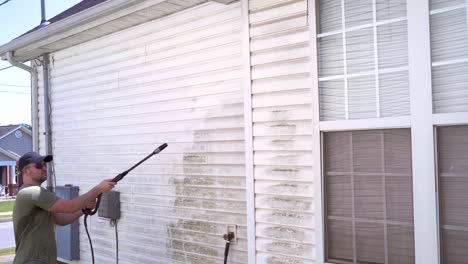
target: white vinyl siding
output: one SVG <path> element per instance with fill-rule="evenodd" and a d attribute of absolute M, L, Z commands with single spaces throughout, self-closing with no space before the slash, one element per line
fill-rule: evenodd
<path fill-rule="evenodd" d="M 221 263 L 223 258 L 225 242 L 222 237 L 229 225 L 237 225 L 238 244 L 231 246 L 229 263 L 246 263 L 247 256 L 242 75 L 241 54 L 241 15 L 239 2 L 229 5 L 207 3 L 164 18 L 146 23 L 52 54 L 51 79 L 53 109 L 52 113 L 54 158 L 58 185 L 69 184 L 79 185 L 81 194 L 102 180 L 110 178 L 129 168 L 165 141 L 169 145 L 164 151 L 142 164 L 119 182 L 116 189 L 121 192 L 122 217 L 119 221 L 119 263 Z M 115 240 L 108 222 L 95 216 L 90 218 L 90 227 L 97 263 L 114 263 Z M 87 239 L 81 227 L 81 260 L 86 261 L 91 258 Z"/>
<path fill-rule="evenodd" d="M 310 89 L 309 36 L 307 18 L 307 1 L 251 0 L 249 5 L 252 93 L 255 203 L 256 235 L 256 263 L 294 263 L 309 264 L 315 261 L 314 205 L 311 123 L 312 114 Z"/>

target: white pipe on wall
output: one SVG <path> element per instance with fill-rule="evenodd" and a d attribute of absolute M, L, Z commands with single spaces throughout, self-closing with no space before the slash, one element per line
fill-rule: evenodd
<path fill-rule="evenodd" d="M 31 74 L 32 78 L 31 91 L 31 114 L 32 128 L 33 134 L 32 132 L 33 144 L 33 151 L 39 151 L 38 142 L 38 124 L 37 107 L 38 93 L 37 95 L 38 78 L 37 73 L 34 68 L 25 65 L 15 60 L 12 51 L 8 51 L 7 54 L 7 58 L 11 65 L 15 66 L 27 71 Z"/>

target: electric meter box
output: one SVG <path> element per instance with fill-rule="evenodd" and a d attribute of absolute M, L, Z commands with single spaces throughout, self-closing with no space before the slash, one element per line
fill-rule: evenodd
<path fill-rule="evenodd" d="M 103 193 L 101 199 L 100 206 L 98 212 L 98 216 L 100 217 L 107 218 L 112 220 L 116 220 L 120 218 L 121 213 L 120 208 L 120 192 L 114 191 L 110 191 L 112 192 Z"/>
<path fill-rule="evenodd" d="M 66 260 L 80 260 L 79 235 L 79 221 L 75 220 L 73 223 L 65 226 L 56 225 L 56 236 L 57 254 L 58 258 Z M 79 186 L 66 185 L 64 186 L 56 186 L 55 190 L 55 194 L 59 197 L 66 200 L 71 200 L 76 197 L 78 197 L 79 191 Z"/>

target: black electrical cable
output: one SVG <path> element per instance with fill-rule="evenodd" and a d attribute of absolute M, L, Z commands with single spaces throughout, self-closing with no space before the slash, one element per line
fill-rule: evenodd
<path fill-rule="evenodd" d="M 8 69 L 14 67 L 13 64 L 12 66 L 4 67 L 6 68 L 1 68 L 0 71 Z"/>
<path fill-rule="evenodd" d="M 4 2 L 0 3 L 0 7 L 1 6 L 9 2 L 10 1 L 12 0 L 5 0 Z"/>
<path fill-rule="evenodd" d="M 118 264 L 118 254 L 119 250 L 118 237 L 117 224 L 117 220 L 115 220 L 115 226 L 116 242 L 116 264 Z"/>
<path fill-rule="evenodd" d="M 0 93 L 4 93 L 17 94 L 31 94 L 28 92 L 20 92 L 6 91 L 0 91 Z"/>
<path fill-rule="evenodd" d="M 0 86 L 4 86 L 15 87 L 23 87 L 28 88 L 31 86 L 22 85 L 8 84 L 4 84 L 0 83 Z M 11 65 L 10 67 L 12 67 Z"/>
<path fill-rule="evenodd" d="M 94 252 L 92 243 L 89 232 L 87 224 L 87 219 L 88 215 L 86 214 L 84 218 L 84 224 L 85 228 L 88 238 L 90 245 L 91 252 L 92 258 L 92 263 L 94 264 L 95 262 L 94 256 Z"/>

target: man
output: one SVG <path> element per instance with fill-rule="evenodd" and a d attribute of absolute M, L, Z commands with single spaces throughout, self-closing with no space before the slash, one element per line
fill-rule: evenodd
<path fill-rule="evenodd" d="M 81 208 L 87 208 L 93 209 L 95 206 L 95 199 L 100 193 L 109 192 L 116 184 L 109 179 L 103 181 L 88 192 L 71 200 L 65 200 L 58 197 L 53 193 L 40 186 L 47 178 L 47 163 L 53 159 L 52 155 L 42 156 L 35 152 L 28 152 L 21 157 L 17 164 L 18 172 L 23 178 L 23 183 L 17 195 L 13 213 L 14 230 L 16 243 L 16 255 L 14 260 L 14 264 L 53 264 L 57 263 L 57 254 L 55 236 L 55 224 L 62 225 L 68 225 L 83 215 Z"/>

